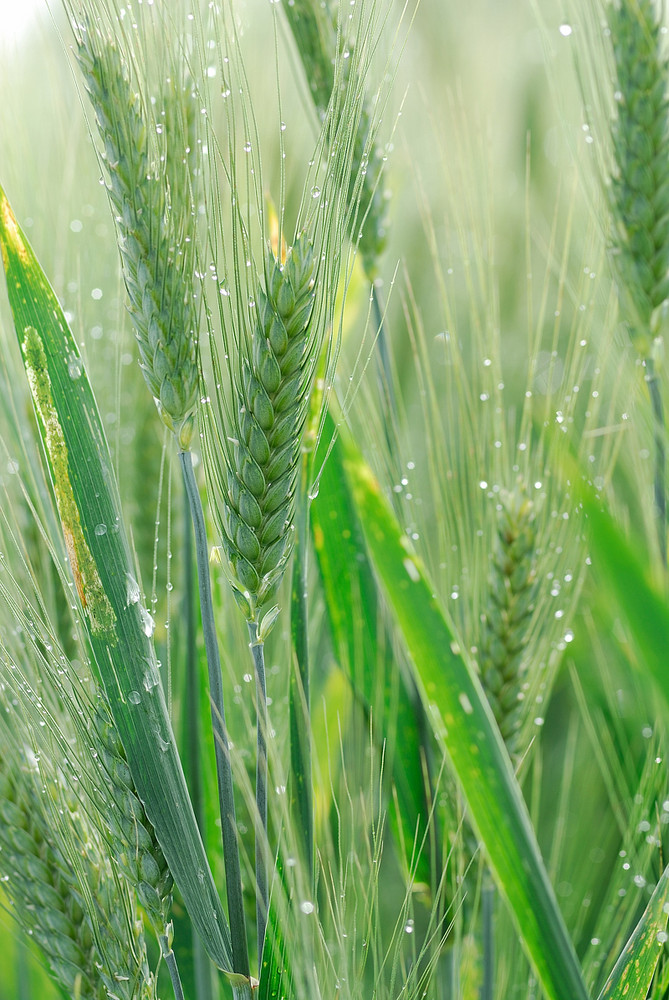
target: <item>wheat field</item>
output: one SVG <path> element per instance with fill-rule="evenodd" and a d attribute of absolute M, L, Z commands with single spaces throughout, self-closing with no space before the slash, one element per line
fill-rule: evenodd
<path fill-rule="evenodd" d="M 16 4 L 0 5 L 0 491 L 0 1000 L 502 1000 L 660 1000 L 669 996 L 666 725 L 669 718 L 665 331 L 669 299 L 669 40 L 660 0 L 505 3 L 383 0 L 52 0 L 18 26 Z"/>

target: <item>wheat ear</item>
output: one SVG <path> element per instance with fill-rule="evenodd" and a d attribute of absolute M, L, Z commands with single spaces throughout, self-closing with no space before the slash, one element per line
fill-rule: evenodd
<path fill-rule="evenodd" d="M 101 702 L 97 709 L 93 725 L 93 740 L 97 750 L 99 762 L 111 786 L 110 797 L 114 807 L 105 818 L 111 833 L 111 847 L 113 855 L 120 869 L 133 887 L 154 931 L 159 938 L 163 936 L 169 923 L 172 898 L 173 879 L 144 808 L 138 797 L 121 742 L 107 710 Z"/>
<path fill-rule="evenodd" d="M 337 24 L 338 4 L 332 0 L 295 0 L 284 5 L 284 10 L 294 37 L 319 119 L 324 121 L 331 100 L 336 100 L 335 88 L 346 89 L 346 73 L 338 76 L 336 71 L 338 48 L 350 47 L 350 43 L 341 37 Z M 387 239 L 387 198 L 380 182 L 383 166 L 383 153 L 373 141 L 374 114 L 368 101 L 361 102 L 359 123 L 356 133 L 349 182 L 349 200 L 356 201 L 359 197 L 358 216 L 361 221 L 358 245 L 366 275 L 373 281 L 377 276 L 379 260 L 385 248 Z M 350 52 L 344 65 L 350 60 Z"/>
<path fill-rule="evenodd" d="M 234 381 L 238 399 L 226 453 L 225 482 L 220 485 L 224 500 L 221 532 L 227 553 L 235 596 L 247 619 L 255 672 L 257 717 L 256 816 L 256 865 L 258 952 L 262 955 L 269 901 L 267 841 L 267 799 L 268 771 L 266 742 L 268 725 L 264 648 L 264 637 L 277 611 L 273 609 L 260 623 L 259 610 L 271 599 L 282 578 L 293 544 L 295 499 L 301 444 L 313 379 L 314 350 L 321 346 L 309 333 L 314 304 L 315 269 L 314 250 L 307 233 L 301 233 L 282 261 L 268 251 L 264 284 L 256 288 L 254 324 L 248 354 L 240 358 L 241 369 Z"/>
<path fill-rule="evenodd" d="M 257 621 L 258 609 L 270 600 L 282 577 L 291 550 L 293 534 L 292 524 L 300 447 L 312 377 L 309 331 L 314 299 L 314 249 L 305 232 L 296 239 L 283 264 L 269 251 L 265 287 L 257 288 L 255 321 L 249 357 L 242 358 L 238 392 L 237 422 L 227 457 L 227 482 L 224 486 L 225 522 L 222 526 L 236 596 L 249 621 Z"/>
<path fill-rule="evenodd" d="M 44 952 L 54 977 L 68 995 L 84 1000 L 108 1000 L 111 996 L 123 1000 L 155 1000 L 155 983 L 148 970 L 143 939 L 137 921 L 127 918 L 128 900 L 123 901 L 118 893 L 118 886 L 102 855 L 96 854 L 89 836 L 85 838 L 87 849 L 80 852 L 76 867 L 86 875 L 84 887 L 56 838 L 58 829 L 44 811 L 44 803 L 34 784 L 33 776 L 21 767 L 8 767 L 5 758 L 0 773 L 0 870 L 16 916 Z M 77 814 L 70 811 L 66 820 L 73 829 L 82 826 Z"/>
<path fill-rule="evenodd" d="M 623 0 L 609 7 L 608 16 L 613 52 L 616 81 L 617 117 L 613 127 L 613 147 L 615 170 L 611 185 L 611 209 L 614 226 L 614 248 L 618 266 L 623 309 L 632 339 L 644 361 L 654 420 L 655 452 L 654 494 L 659 545 L 663 563 L 667 557 L 666 528 L 666 435 L 661 387 L 655 366 L 654 347 L 662 332 L 661 310 L 669 295 L 669 106 L 667 95 L 667 72 L 669 64 L 663 47 L 661 9 L 653 0 Z"/>
<path fill-rule="evenodd" d="M 108 192 L 116 223 L 130 314 L 137 338 L 143 374 L 165 424 L 174 432 L 181 448 L 188 448 L 191 441 L 198 390 L 197 346 L 197 313 L 193 297 L 194 245 L 185 232 L 190 215 L 190 204 L 183 183 L 173 180 L 184 174 L 171 168 L 167 175 L 152 162 L 146 126 L 139 99 L 131 87 L 126 68 L 114 43 L 85 28 L 78 33 L 78 57 L 103 143 Z"/>
<path fill-rule="evenodd" d="M 501 495 L 501 508 L 498 513 L 496 540 L 491 562 L 488 595 L 481 621 L 482 628 L 479 646 L 479 664 L 483 686 L 508 750 L 512 757 L 517 756 L 522 716 L 522 687 L 525 670 L 524 658 L 528 640 L 528 631 L 534 608 L 536 589 L 536 512 L 532 501 L 520 489 Z"/>

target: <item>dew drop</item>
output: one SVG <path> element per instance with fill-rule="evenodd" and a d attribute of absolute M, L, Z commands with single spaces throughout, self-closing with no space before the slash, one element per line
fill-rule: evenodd
<path fill-rule="evenodd" d="M 103 523 L 99 523 L 94 527 L 94 532 L 96 536 L 104 536 L 107 532 L 107 526 Z"/>
<path fill-rule="evenodd" d="M 155 629 L 155 622 L 152 616 L 145 607 L 140 607 L 139 611 L 140 613 L 140 619 L 143 632 L 147 637 L 151 637 Z"/>
<path fill-rule="evenodd" d="M 141 696 L 139 692 L 135 690 L 128 692 L 128 700 L 130 703 L 135 705 L 139 704 L 141 700 Z"/>
<path fill-rule="evenodd" d="M 404 567 L 408 575 L 413 582 L 418 582 L 420 579 L 420 573 L 414 561 L 410 558 L 406 558 L 403 562 Z"/>
<path fill-rule="evenodd" d="M 458 699 L 463 710 L 466 714 L 471 715 L 473 712 L 473 708 L 471 703 L 466 693 L 461 692 Z"/>
<path fill-rule="evenodd" d="M 138 603 L 141 595 L 139 585 L 135 578 L 130 573 L 126 573 L 126 606 L 133 605 Z"/>

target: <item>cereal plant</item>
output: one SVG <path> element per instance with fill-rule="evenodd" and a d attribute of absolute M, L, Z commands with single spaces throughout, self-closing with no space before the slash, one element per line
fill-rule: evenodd
<path fill-rule="evenodd" d="M 7 958 L 0 972 L 0 1000 L 220 1000 L 547 998 L 551 1000 L 660 1000 L 669 995 L 666 734 L 669 646 L 664 338 L 669 290 L 667 171 L 669 66 L 664 6 L 654 0 L 589 0 L 562 17 L 540 0 L 522 7 L 377 0 L 66 1 L 7 55 L 0 77 L 0 244 L 7 295 L 1 300 L 0 489 L 0 893 Z M 507 153 L 472 109 L 494 51 L 505 64 Z M 481 44 L 457 67 L 458 49 L 474 30 Z M 26 114 L 33 86 L 52 112 Z M 502 42 L 523 37 L 525 57 Z"/>

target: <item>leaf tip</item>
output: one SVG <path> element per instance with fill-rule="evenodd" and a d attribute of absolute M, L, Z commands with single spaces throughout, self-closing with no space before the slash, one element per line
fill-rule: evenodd
<path fill-rule="evenodd" d="M 0 187 L 0 243 L 5 271 L 9 265 L 9 259 L 8 248 L 12 248 L 25 263 L 28 259 L 28 252 L 18 223 L 2 187 Z"/>

